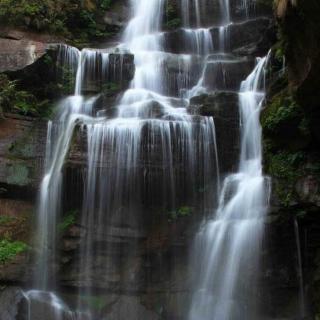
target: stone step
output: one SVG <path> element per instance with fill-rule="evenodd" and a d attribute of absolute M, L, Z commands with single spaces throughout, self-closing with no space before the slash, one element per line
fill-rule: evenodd
<path fill-rule="evenodd" d="M 238 91 L 240 87 L 241 82 L 250 74 L 253 69 L 254 65 L 254 61 L 251 59 L 225 60 L 221 59 L 217 60 L 213 60 L 209 59 L 206 64 L 203 75 L 203 87 L 204 87 L 210 90 L 221 90 Z"/>
<path fill-rule="evenodd" d="M 170 32 L 165 32 L 163 35 L 163 40 L 165 51 L 181 54 L 203 54 L 205 47 L 207 52 L 205 53 L 225 51 L 243 55 L 254 55 L 267 52 L 274 38 L 274 24 L 273 19 L 262 17 L 259 18 L 248 20 L 223 26 L 214 26 L 198 33 L 194 29 L 192 33 L 189 29 L 180 29 Z M 208 47 L 204 42 L 208 40 L 208 33 L 211 33 L 212 45 Z"/>
<path fill-rule="evenodd" d="M 134 57 L 132 54 L 112 53 L 106 53 L 96 50 L 87 50 L 91 54 L 83 54 L 82 59 L 82 92 L 89 94 L 99 93 L 104 90 L 110 90 L 108 84 L 112 85 L 111 89 L 116 88 L 124 89 L 128 87 L 129 83 L 133 78 L 135 72 Z"/>
<path fill-rule="evenodd" d="M 184 25 L 192 27 L 200 26 L 205 27 L 211 26 L 213 24 L 217 24 L 217 25 L 225 23 L 229 12 L 230 18 L 229 16 L 230 21 L 236 22 L 250 18 L 254 18 L 264 16 L 272 16 L 272 5 L 264 3 L 263 1 L 239 0 L 228 0 L 229 10 L 226 10 L 226 6 L 224 5 L 224 1 L 218 0 L 213 0 L 209 1 L 205 0 L 197 0 L 199 7 L 196 7 L 196 1 L 190 0 L 186 1 L 170 0 L 171 10 L 174 9 L 176 18 Z M 168 17 L 164 14 L 164 28 L 168 27 L 169 22 Z M 189 13 L 185 14 L 187 10 Z"/>

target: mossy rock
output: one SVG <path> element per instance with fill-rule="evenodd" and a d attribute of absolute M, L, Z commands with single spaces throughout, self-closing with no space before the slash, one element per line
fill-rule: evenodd
<path fill-rule="evenodd" d="M 302 149 L 308 146 L 310 139 L 310 133 L 308 129 L 308 121 L 300 105 L 296 101 L 295 97 L 286 89 L 271 98 L 271 99 L 266 105 L 261 114 L 261 124 L 264 132 L 264 136 L 271 139 L 273 141 L 274 145 L 280 147 L 284 145 L 288 149 L 293 151 Z"/>
<path fill-rule="evenodd" d="M 28 186 L 31 182 L 31 172 L 30 167 L 23 163 L 17 163 L 8 167 L 7 183 L 11 185 L 24 186 Z"/>

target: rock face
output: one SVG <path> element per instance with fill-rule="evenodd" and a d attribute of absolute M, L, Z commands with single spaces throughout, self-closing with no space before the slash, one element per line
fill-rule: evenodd
<path fill-rule="evenodd" d="M 319 185 L 320 177 L 317 168 L 319 161 L 319 63 L 320 38 L 318 33 L 314 30 L 319 30 L 319 21 L 317 17 L 320 11 L 319 3 L 315 1 L 302 2 L 285 0 L 279 0 L 276 4 L 276 15 L 278 19 L 280 40 L 275 46 L 270 63 L 271 77 L 267 100 L 262 116 L 262 123 L 264 132 L 265 170 L 273 179 L 272 205 L 271 212 L 281 218 L 271 232 L 275 240 L 277 236 L 273 231 L 283 224 L 283 229 L 291 230 L 291 236 L 283 231 L 287 238 L 283 240 L 293 253 L 295 248 L 294 258 L 286 257 L 281 258 L 280 254 L 272 254 L 278 261 L 288 281 L 275 279 L 276 283 L 282 281 L 293 288 L 297 286 L 297 280 L 300 281 L 300 307 L 299 314 L 309 319 L 317 318 L 320 313 L 319 306 L 319 261 L 320 243 L 318 232 L 320 223 L 318 217 L 320 211 L 319 202 Z M 297 246 L 300 241 L 301 267 L 298 266 L 298 252 Z M 288 268 L 289 263 L 295 264 L 296 274 L 292 273 Z M 292 299 L 291 305 L 295 304 L 289 289 L 288 296 L 280 299 Z M 284 70 L 281 54 L 284 54 L 285 66 Z M 301 299 L 304 300 L 304 310 L 301 309 Z M 293 246 L 294 240 L 297 245 Z"/>
<path fill-rule="evenodd" d="M 53 43 L 60 40 L 56 37 L 48 35 L 43 35 L 32 32 L 23 31 L 21 30 L 9 28 L 4 28 L 0 34 L 0 45 L 1 49 L 0 54 L 0 72 L 9 71 L 13 71 L 20 70 L 33 63 L 43 56 L 44 56 L 48 47 L 48 43 Z"/>
<path fill-rule="evenodd" d="M 225 27 L 224 31 L 228 36 L 228 41 L 225 45 L 225 50 L 228 52 L 232 52 L 238 55 L 247 56 L 264 56 L 276 39 L 275 36 L 275 30 L 274 21 L 269 18 L 260 17 L 242 22 L 233 23 Z M 183 29 L 177 29 L 177 30 L 165 33 L 164 37 L 166 45 L 166 50 L 173 53 L 192 53 L 192 48 L 186 41 L 186 31 Z M 219 48 L 220 30 L 218 27 L 212 27 L 209 29 L 211 34 L 214 48 Z"/>
<path fill-rule="evenodd" d="M 219 91 L 209 95 L 203 95 L 192 98 L 190 102 L 190 110 L 201 115 L 213 117 L 216 129 L 218 153 L 221 157 L 220 162 L 220 168 L 222 172 L 230 172 L 235 169 L 237 162 L 240 148 L 239 131 L 239 98 L 238 93 Z M 229 142 L 226 146 L 225 141 Z"/>
<path fill-rule="evenodd" d="M 288 38 L 288 47 L 286 51 L 286 55 L 288 67 L 288 75 L 290 86 L 297 89 L 297 98 L 300 104 L 305 108 L 306 112 L 310 114 L 311 128 L 312 132 L 318 143 L 320 140 L 319 122 L 320 116 L 318 104 L 319 98 L 319 81 L 320 41 L 319 34 L 315 31 L 319 29 L 319 22 L 316 17 L 320 10 L 318 1 L 312 0 L 307 3 L 300 3 L 295 5 L 289 1 L 279 1 L 277 14 L 282 29 L 283 37 Z M 293 27 L 299 25 L 299 31 Z"/>
<path fill-rule="evenodd" d="M 116 1 L 109 10 L 105 13 L 104 18 L 104 22 L 109 26 L 120 28 L 123 28 L 128 20 L 130 15 L 130 11 L 129 4 L 127 0 L 119 0 L 121 1 Z"/>
<path fill-rule="evenodd" d="M 2 49 L 0 55 L 0 72 L 7 71 L 14 71 L 22 68 L 33 63 L 37 59 L 45 54 L 45 46 L 43 43 L 39 42 L 23 40 L 0 39 L 0 45 Z"/>
<path fill-rule="evenodd" d="M 3 187 L 9 189 L 17 187 L 20 190 L 24 190 L 26 198 L 33 190 L 38 188 L 43 169 L 46 135 L 46 122 L 32 118 L 11 114 L 6 114 L 4 119 L 0 120 L 1 127 L 0 140 L 0 155 L 1 159 L 0 174 L 0 182 Z"/>

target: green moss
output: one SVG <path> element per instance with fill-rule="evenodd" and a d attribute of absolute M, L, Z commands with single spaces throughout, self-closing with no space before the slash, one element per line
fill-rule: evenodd
<path fill-rule="evenodd" d="M 287 151 L 277 152 L 275 155 L 272 150 L 268 150 L 270 146 L 270 142 L 265 143 L 265 158 L 266 166 L 265 168 L 268 174 L 274 178 L 274 190 L 278 197 L 282 205 L 285 207 L 289 206 L 296 198 L 295 189 L 295 185 L 298 179 L 304 175 L 305 173 L 303 166 L 306 160 L 306 155 L 303 151 L 295 152 L 291 152 Z"/>
<path fill-rule="evenodd" d="M 1 240 L 0 241 L 0 263 L 3 264 L 7 262 L 15 257 L 20 253 L 26 251 L 28 247 L 27 244 L 21 241 L 12 241 L 5 239 Z"/>
<path fill-rule="evenodd" d="M 108 302 L 106 298 L 102 296 L 97 296 L 92 295 L 88 296 L 81 296 L 80 298 L 82 302 L 86 304 L 89 308 L 96 311 L 100 311 L 101 310 L 107 306 Z"/>
<path fill-rule="evenodd" d="M 109 95 L 113 95 L 118 92 L 121 88 L 120 84 L 118 84 L 113 82 L 109 82 L 107 83 L 102 85 L 101 91 L 105 94 Z"/>
<path fill-rule="evenodd" d="M 180 27 L 182 23 L 180 18 L 176 18 L 172 19 L 168 21 L 167 20 L 166 27 L 171 30 L 174 29 L 178 28 Z"/>
<path fill-rule="evenodd" d="M 288 94 L 286 90 L 273 97 L 270 103 L 262 114 L 261 123 L 264 129 L 270 132 L 275 133 L 280 130 L 284 125 L 292 123 L 294 121 L 300 121 L 303 117 L 302 110 L 296 102 L 293 96 Z"/>

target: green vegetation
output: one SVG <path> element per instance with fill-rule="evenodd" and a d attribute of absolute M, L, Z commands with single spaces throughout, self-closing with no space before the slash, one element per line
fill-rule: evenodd
<path fill-rule="evenodd" d="M 94 311 L 99 311 L 106 307 L 107 303 L 107 301 L 106 297 L 101 296 L 97 296 L 91 295 L 93 296 L 81 296 L 80 299 L 91 309 L 96 310 Z"/>
<path fill-rule="evenodd" d="M 303 175 L 303 171 L 302 166 L 305 160 L 305 155 L 302 151 L 298 152 L 292 153 L 285 151 L 276 154 L 268 153 L 266 159 L 267 165 L 266 170 L 272 177 L 276 179 L 275 187 L 275 191 L 279 199 L 283 206 L 288 207 L 295 198 L 295 184 L 299 178 Z"/>
<path fill-rule="evenodd" d="M 27 244 L 21 241 L 11 241 L 6 239 L 2 239 L 1 241 L 0 239 L 0 263 L 3 264 L 14 258 L 17 255 L 27 250 L 28 247 Z"/>
<path fill-rule="evenodd" d="M 115 94 L 121 90 L 121 88 L 120 84 L 112 82 L 108 82 L 108 83 L 103 84 L 101 90 L 104 94 L 110 95 L 114 95 Z"/>
<path fill-rule="evenodd" d="M 35 30 L 63 36 L 69 38 L 76 39 L 75 42 L 84 43 L 90 39 L 96 39 L 106 36 L 108 33 L 105 25 L 96 22 L 102 19 L 103 11 L 109 9 L 113 0 L 44 0 L 40 1 L 36 0 L 0 0 L 0 19 L 1 23 Z"/>
<path fill-rule="evenodd" d="M 78 213 L 78 210 L 72 210 L 68 212 L 67 212 L 63 218 L 62 222 L 58 224 L 58 229 L 60 232 L 64 232 L 65 231 L 70 227 L 75 224 L 76 220 L 76 217 Z"/>
<path fill-rule="evenodd" d="M 182 25 L 182 22 L 179 16 L 177 7 L 173 3 L 169 3 L 168 1 L 166 8 L 166 21 L 165 25 L 167 29 L 172 30 L 178 28 Z"/>
<path fill-rule="evenodd" d="M 4 74 L 0 74 L 0 113 L 3 114 L 3 112 L 16 112 L 23 115 L 34 115 L 44 117 L 48 117 L 52 111 L 52 107 L 48 100 L 39 101 L 32 93 L 22 90 L 18 89 L 18 82 L 9 80 L 9 78 Z"/>
<path fill-rule="evenodd" d="M 168 221 L 170 222 L 175 221 L 179 218 L 183 217 L 187 217 L 191 215 L 193 211 L 193 207 L 183 206 L 178 208 L 174 210 L 173 210 L 168 213 Z"/>
<path fill-rule="evenodd" d="M 11 216 L 1 215 L 0 218 L 0 226 L 4 226 L 11 223 L 15 220 L 15 218 Z"/>
<path fill-rule="evenodd" d="M 294 99 L 292 95 L 288 95 L 287 92 L 282 92 L 274 96 L 265 113 L 263 113 L 262 120 L 262 125 L 264 129 L 270 132 L 276 133 L 282 125 L 290 124 L 294 121 L 300 122 L 303 117 L 302 111 L 301 109 Z"/>

